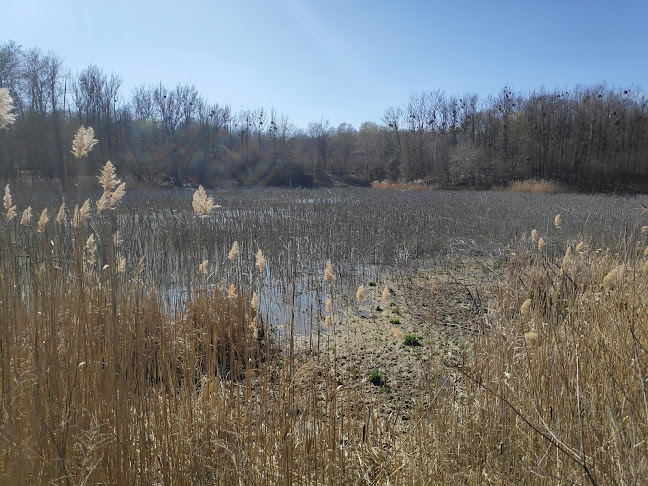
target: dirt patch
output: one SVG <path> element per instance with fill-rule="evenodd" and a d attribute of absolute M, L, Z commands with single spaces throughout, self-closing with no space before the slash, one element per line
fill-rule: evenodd
<path fill-rule="evenodd" d="M 393 273 L 386 279 L 373 285 L 365 285 L 365 298 L 361 303 L 355 302 L 341 315 L 333 317 L 338 320 L 337 327 L 323 338 L 321 349 L 336 364 L 338 385 L 355 390 L 368 409 L 379 410 L 381 415 L 389 417 L 397 428 L 406 427 L 414 408 L 428 408 L 440 393 L 462 394 L 462 379 L 449 364 L 468 359 L 472 351 L 472 343 L 476 334 L 484 332 L 485 321 L 483 317 L 494 294 L 493 289 L 499 278 L 492 265 L 460 262 L 417 271 Z M 382 297 L 386 286 L 388 290 L 387 301 Z"/>

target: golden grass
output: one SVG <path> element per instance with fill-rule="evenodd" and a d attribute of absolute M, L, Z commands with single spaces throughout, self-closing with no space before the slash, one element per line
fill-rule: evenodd
<path fill-rule="evenodd" d="M 0 484 L 362 484 L 640 484 L 648 481 L 648 328 L 645 244 L 621 240 L 618 251 L 588 250 L 584 243 L 554 259 L 544 248 L 544 240 L 522 242 L 507 264 L 507 277 L 498 290 L 497 301 L 475 318 L 480 330 L 459 354 L 443 353 L 421 364 L 420 379 L 412 382 L 415 407 L 404 426 L 398 415 L 381 415 L 379 399 L 368 400 L 361 382 L 341 381 L 337 353 L 297 356 L 293 347 L 280 351 L 272 343 L 266 320 L 258 314 L 260 294 L 235 285 L 208 285 L 204 274 L 196 288 L 189 288 L 187 302 L 174 309 L 169 296 L 143 284 L 144 258 L 129 267 L 120 254 L 123 244 L 115 221 L 91 214 L 88 200 L 68 222 L 62 204 L 54 226 L 43 219 L 38 228 L 5 217 L 0 228 Z M 199 235 L 202 222 L 214 207 L 213 200 L 199 189 L 193 205 L 196 215 L 187 232 Z M 329 259 L 323 276 L 331 295 L 327 296 L 325 323 L 336 331 L 331 319 L 334 272 Z M 451 367 L 463 377 L 450 387 L 439 385 L 439 376 Z M 207 261 L 195 254 L 195 268 L 207 270 Z M 5 190 L 5 209 L 14 211 L 8 186 Z M 266 261 L 259 249 L 255 263 L 262 272 Z M 397 339 L 403 332 L 392 326 L 388 331 Z M 382 297 L 387 301 L 392 293 L 385 287 Z M 227 275 L 237 281 L 246 281 L 245 276 Z M 361 286 L 356 299 L 366 298 Z M 248 276 L 251 270 L 235 269 Z"/>
<path fill-rule="evenodd" d="M 337 357 L 326 354 L 297 360 L 294 354 L 279 355 L 257 310 L 259 295 L 240 288 L 199 284 L 184 307 L 171 312 L 164 296 L 140 283 L 143 261 L 121 272 L 120 235 L 101 227 L 102 221 L 88 214 L 74 227 L 63 218 L 64 229 L 46 225 L 47 238 L 32 239 L 38 228 L 5 222 L 0 233 L 5 252 L 0 260 L 1 401 L 0 406 L 0 482 L 8 484 L 136 484 L 239 483 L 288 484 L 297 476 L 303 484 L 387 484 L 474 483 L 517 484 L 566 482 L 608 484 L 641 483 L 648 479 L 648 397 L 646 390 L 648 339 L 645 297 L 648 293 L 643 247 L 626 241 L 627 252 L 589 251 L 584 247 L 553 260 L 526 239 L 508 263 L 508 275 L 490 312 L 480 317 L 484 330 L 460 356 L 439 355 L 435 361 L 422 364 L 423 378 L 412 391 L 418 405 L 403 430 L 379 413 L 380 402 L 366 401 L 360 383 L 339 385 Z M 433 385 L 446 367 L 453 367 L 464 377 L 450 389 Z M 73 234 L 74 247 L 64 251 L 61 233 Z M 403 331 L 392 326 L 388 332 L 397 339 Z M 332 283 L 333 269 L 328 261 L 325 274 Z M 325 311 L 334 309 L 328 296 Z M 17 248 L 29 248 L 29 254 L 18 253 Z M 22 266 L 25 256 L 35 264 Z M 568 256 L 570 265 L 558 265 Z"/>
<path fill-rule="evenodd" d="M 554 194 L 566 192 L 564 188 L 558 184 L 544 180 L 526 180 L 522 181 L 516 181 L 512 183 L 508 189 L 509 192 L 522 193 L 549 194 Z"/>

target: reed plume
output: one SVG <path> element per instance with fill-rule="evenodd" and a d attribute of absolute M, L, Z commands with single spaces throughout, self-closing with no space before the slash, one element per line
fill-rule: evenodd
<path fill-rule="evenodd" d="M 90 234 L 86 242 L 85 247 L 87 251 L 87 257 L 86 261 L 87 265 L 87 269 L 89 270 L 93 268 L 95 264 L 96 244 L 95 239 L 93 234 Z"/>
<path fill-rule="evenodd" d="M 525 317 L 529 314 L 532 302 L 531 298 L 527 298 L 523 303 L 521 306 L 520 310 L 520 314 Z"/>
<path fill-rule="evenodd" d="M 389 287 L 385 286 L 382 293 L 382 298 L 385 302 L 389 301 L 391 296 L 391 292 L 389 291 Z"/>
<path fill-rule="evenodd" d="M 207 274 L 208 260 L 204 260 L 198 267 L 198 273 L 203 275 Z"/>
<path fill-rule="evenodd" d="M 17 211 L 17 207 L 14 205 L 12 205 L 12 198 L 9 186 L 9 183 L 5 187 L 5 192 L 3 200 L 4 206 L 6 210 L 6 217 L 7 221 L 11 221 L 16 217 Z"/>
<path fill-rule="evenodd" d="M 327 283 L 332 284 L 335 280 L 336 278 L 334 274 L 333 274 L 331 262 L 330 260 L 327 260 L 325 269 L 324 274 L 324 279 Z"/>
<path fill-rule="evenodd" d="M 103 194 L 96 204 L 98 213 L 105 209 L 111 208 L 114 209 L 125 194 L 125 185 L 116 175 L 114 166 L 111 161 L 107 161 L 102 170 L 98 178 L 103 189 Z"/>
<path fill-rule="evenodd" d="M 80 126 L 73 140 L 72 146 L 73 148 L 71 152 L 78 160 L 91 151 L 94 145 L 98 143 L 98 140 L 94 138 L 94 131 L 92 127 L 88 127 Z"/>
<path fill-rule="evenodd" d="M 560 229 L 561 227 L 562 222 L 561 219 L 561 215 L 559 214 L 557 214 L 554 219 L 554 224 L 555 228 Z"/>
<path fill-rule="evenodd" d="M 256 291 L 254 291 L 253 294 L 251 301 L 251 305 L 252 309 L 256 312 L 258 309 L 258 297 Z"/>
<path fill-rule="evenodd" d="M 38 233 L 43 233 L 45 230 L 45 226 L 49 220 L 47 207 L 42 212 L 38 222 Z"/>
<path fill-rule="evenodd" d="M 236 257 L 238 253 L 238 242 L 236 241 L 234 241 L 228 254 L 227 258 L 231 261 L 233 261 Z"/>
<path fill-rule="evenodd" d="M 63 197 L 62 203 L 57 214 L 57 221 L 60 225 L 65 219 L 65 197 Z"/>
<path fill-rule="evenodd" d="M 99 176 L 97 176 L 104 191 L 105 192 L 109 192 L 120 184 L 120 179 L 116 175 L 114 166 L 110 160 L 106 162 L 106 163 L 102 169 Z"/>
<path fill-rule="evenodd" d="M 613 289 L 617 287 L 621 282 L 623 278 L 624 269 L 622 265 L 616 267 L 606 274 L 603 280 L 603 286 L 609 289 Z"/>
<path fill-rule="evenodd" d="M 264 270 L 266 266 L 266 261 L 261 249 L 258 249 L 256 256 L 256 265 L 259 269 L 260 271 L 264 271 Z"/>
<path fill-rule="evenodd" d="M 533 229 L 531 233 L 531 238 L 533 242 L 536 242 L 538 239 L 538 234 L 536 229 Z"/>
<path fill-rule="evenodd" d="M 201 218 L 206 218 L 210 214 L 213 209 L 220 207 L 219 205 L 215 205 L 212 196 L 207 196 L 207 195 L 202 185 L 200 185 L 198 189 L 194 193 L 192 203 L 193 210 L 196 215 Z"/>
<path fill-rule="evenodd" d="M 327 297 L 325 305 L 326 311 L 329 315 L 331 313 L 333 309 L 332 304 L 332 299 L 331 297 Z"/>
<path fill-rule="evenodd" d="M 126 261 L 122 255 L 118 254 L 117 257 L 117 271 L 118 273 L 122 273 L 125 271 Z"/>
<path fill-rule="evenodd" d="M 565 254 L 562 260 L 561 269 L 562 272 L 566 271 L 568 263 L 569 263 L 569 258 L 572 252 L 571 248 L 569 245 L 566 249 L 566 250 Z"/>
<path fill-rule="evenodd" d="M 227 298 L 231 300 L 235 299 L 237 296 L 237 292 L 235 287 L 234 284 L 230 284 L 227 291 Z"/>
<path fill-rule="evenodd" d="M 72 227 L 76 228 L 86 220 L 88 216 L 90 208 L 90 202 L 87 198 L 80 209 L 76 204 L 74 210 L 74 214 L 72 222 Z"/>
<path fill-rule="evenodd" d="M 26 225 L 30 223 L 31 222 L 32 212 L 31 206 L 29 206 L 23 211 L 20 223 L 22 225 Z"/>
<path fill-rule="evenodd" d="M 539 241 L 538 239 L 538 250 L 541 254 L 542 253 L 545 251 L 546 245 L 543 237 L 540 237 Z"/>
<path fill-rule="evenodd" d="M 356 298 L 358 302 L 362 302 L 365 298 L 365 296 L 364 285 L 360 285 L 357 290 L 356 294 Z"/>
<path fill-rule="evenodd" d="M 14 109 L 13 100 L 9 93 L 8 88 L 0 88 L 0 129 L 4 128 L 11 124 L 15 122 L 16 116 L 10 112 Z"/>

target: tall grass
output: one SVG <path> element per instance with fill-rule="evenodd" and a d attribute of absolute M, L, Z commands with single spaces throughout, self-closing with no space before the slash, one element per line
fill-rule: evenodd
<path fill-rule="evenodd" d="M 634 484 L 648 481 L 648 417 L 647 252 L 636 200 L 558 195 L 549 202 L 535 195 L 431 193 L 370 198 L 378 191 L 297 193 L 270 192 L 274 206 L 263 200 L 246 206 L 239 194 L 220 194 L 218 209 L 204 189 L 142 209 L 142 203 L 119 209 L 130 202 L 111 166 L 105 166 L 96 200 L 40 209 L 38 221 L 16 217 L 28 204 L 6 188 L 0 227 L 0 484 L 364 484 L 549 483 Z M 368 399 L 364 381 L 343 375 L 336 348 L 346 324 L 342 305 L 355 299 L 369 307 L 365 287 L 352 288 L 354 267 L 360 263 L 405 262 L 438 252 L 453 258 L 493 256 L 497 244 L 508 257 L 496 298 L 467 328 L 477 329 L 458 354 L 446 353 L 421 362 L 408 394 L 414 402 L 408 419 L 383 413 L 381 398 Z M 297 347 L 300 313 L 311 323 L 300 332 L 326 333 L 334 353 L 318 352 L 319 346 Z M 439 381 L 450 369 L 459 378 L 451 384 Z M 281 300 L 291 311 L 277 314 L 273 299 Z M 586 239 L 579 235 L 587 227 L 601 230 Z M 434 283 L 421 298 L 433 298 L 439 287 Z M 297 299 L 306 293 L 313 297 L 305 304 Z M 623 232 L 613 224 L 624 216 Z M 536 226 L 530 238 L 519 234 Z M 368 205 L 383 211 L 360 211 Z"/>
<path fill-rule="evenodd" d="M 565 188 L 556 183 L 544 180 L 526 180 L 522 181 L 516 181 L 511 184 L 508 190 L 515 193 L 554 194 L 565 192 L 567 192 Z"/>

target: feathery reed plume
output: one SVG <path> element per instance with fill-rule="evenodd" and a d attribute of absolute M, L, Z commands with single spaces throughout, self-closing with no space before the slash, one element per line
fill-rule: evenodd
<path fill-rule="evenodd" d="M 16 217 L 17 213 L 17 207 L 12 205 L 12 198 L 9 186 L 9 183 L 5 187 L 5 192 L 3 200 L 6 211 L 6 217 L 7 221 L 11 221 Z"/>
<path fill-rule="evenodd" d="M 648 226 L 642 226 L 641 231 L 643 235 L 644 233 L 644 236 L 647 232 L 648 234 Z"/>
<path fill-rule="evenodd" d="M 259 269 L 259 270 L 263 272 L 266 266 L 266 261 L 261 249 L 258 249 L 256 256 L 256 265 Z"/>
<path fill-rule="evenodd" d="M 433 297 L 435 293 L 436 287 L 436 281 L 434 281 L 431 283 L 430 290 L 430 295 Z"/>
<path fill-rule="evenodd" d="M 396 340 L 400 341 L 404 338 L 404 334 L 403 331 L 394 326 L 390 326 L 392 334 Z"/>
<path fill-rule="evenodd" d="M 389 287 L 385 286 L 382 293 L 382 298 L 385 302 L 389 301 L 391 296 L 391 292 L 389 291 Z"/>
<path fill-rule="evenodd" d="M 96 204 L 98 213 L 105 209 L 109 208 L 114 209 L 125 194 L 125 185 L 116 175 L 114 166 L 111 161 L 107 161 L 102 170 L 98 178 L 103 189 L 103 194 Z"/>
<path fill-rule="evenodd" d="M 331 327 L 331 319 L 330 315 L 326 315 L 328 316 L 325 316 L 325 327 Z"/>
<path fill-rule="evenodd" d="M 84 156 L 91 151 L 94 145 L 98 143 L 98 140 L 94 138 L 94 131 L 92 127 L 87 128 L 80 126 L 73 140 L 71 153 L 78 159 Z"/>
<path fill-rule="evenodd" d="M 561 227 L 561 215 L 559 214 L 557 214 L 554 219 L 554 224 L 555 228 L 560 229 Z"/>
<path fill-rule="evenodd" d="M 86 242 L 85 247 L 88 253 L 87 259 L 86 260 L 88 269 L 90 269 L 94 266 L 95 262 L 96 244 L 95 239 L 93 234 L 90 234 Z"/>
<path fill-rule="evenodd" d="M 577 253 L 581 253 L 584 249 L 585 245 L 586 244 L 582 241 L 578 243 L 575 249 L 575 250 Z"/>
<path fill-rule="evenodd" d="M 364 285 L 360 285 L 357 290 L 356 294 L 356 298 L 358 302 L 362 302 L 365 298 L 365 296 Z"/>
<path fill-rule="evenodd" d="M 11 206 L 7 211 L 6 215 L 7 221 L 11 221 L 12 220 L 16 217 L 17 213 L 17 207 L 15 206 Z"/>
<path fill-rule="evenodd" d="M 525 331 L 524 336 L 525 343 L 527 347 L 533 347 L 538 345 L 539 341 L 539 337 L 537 333 L 533 332 L 526 332 Z"/>
<path fill-rule="evenodd" d="M 31 206 L 29 206 L 23 211 L 20 223 L 22 225 L 26 225 L 31 222 L 32 213 Z"/>
<path fill-rule="evenodd" d="M 331 297 L 327 297 L 325 305 L 326 311 L 329 315 L 331 313 L 333 309 L 332 303 L 332 299 Z"/>
<path fill-rule="evenodd" d="M 648 256 L 648 246 L 644 249 L 643 254 L 643 256 L 646 257 Z"/>
<path fill-rule="evenodd" d="M 114 190 L 110 195 L 109 206 L 111 208 L 115 208 L 117 204 L 118 204 L 125 194 L 125 183 L 120 183 Z"/>
<path fill-rule="evenodd" d="M 256 291 L 254 291 L 253 294 L 251 301 L 251 305 L 252 309 L 256 312 L 258 309 L 258 297 Z"/>
<path fill-rule="evenodd" d="M 108 208 L 109 204 L 109 197 L 110 199 L 109 193 L 105 192 L 104 192 L 97 202 L 96 201 L 97 214 L 101 213 L 103 210 Z"/>
<path fill-rule="evenodd" d="M 11 124 L 15 122 L 16 116 L 10 112 L 13 110 L 13 100 L 9 93 L 8 88 L 0 88 L 0 129 L 4 128 Z"/>
<path fill-rule="evenodd" d="M 79 211 L 79 215 L 80 221 L 81 222 L 85 221 L 89 213 L 90 209 L 90 200 L 86 199 L 81 207 Z"/>
<path fill-rule="evenodd" d="M 214 208 L 220 207 L 219 205 L 215 205 L 212 196 L 207 196 L 207 195 L 202 185 L 200 185 L 198 189 L 194 193 L 192 202 L 192 206 L 195 214 L 201 218 L 204 218 L 208 216 Z"/>
<path fill-rule="evenodd" d="M 332 284 L 335 280 L 336 278 L 333 273 L 332 268 L 331 261 L 327 260 L 325 269 L 324 274 L 324 279 L 327 283 Z"/>
<path fill-rule="evenodd" d="M 198 267 L 198 273 L 203 275 L 207 274 L 208 260 L 204 260 Z"/>
<path fill-rule="evenodd" d="M 38 222 L 38 233 L 43 233 L 46 225 L 49 220 L 47 207 L 42 212 Z"/>
<path fill-rule="evenodd" d="M 622 265 L 619 265 L 606 274 L 603 280 L 603 286 L 609 289 L 614 289 L 620 284 L 623 277 L 624 269 Z"/>
<path fill-rule="evenodd" d="M 538 241 L 538 251 L 541 253 L 543 253 L 546 247 L 545 242 L 543 237 L 541 237 Z"/>
<path fill-rule="evenodd" d="M 120 184 L 120 179 L 116 177 L 115 169 L 110 159 L 102 168 L 99 176 L 97 176 L 104 191 L 105 192 L 110 192 L 114 188 Z"/>
<path fill-rule="evenodd" d="M 525 317 L 529 314 L 532 302 L 533 301 L 529 298 L 525 300 L 521 306 L 520 310 L 520 314 Z"/>
<path fill-rule="evenodd" d="M 9 209 L 11 207 L 12 203 L 12 198 L 9 185 L 8 183 L 5 187 L 5 191 L 3 199 L 3 201 L 5 209 Z"/>
<path fill-rule="evenodd" d="M 569 256 L 571 255 L 572 251 L 570 246 L 567 246 L 565 254 L 562 260 L 561 269 L 564 272 L 567 268 L 567 266 L 569 262 Z"/>
<path fill-rule="evenodd" d="M 238 242 L 236 241 L 234 241 L 228 254 L 227 258 L 231 261 L 233 261 L 236 257 L 238 253 Z"/>
<path fill-rule="evenodd" d="M 236 298 L 237 296 L 237 292 L 235 287 L 234 284 L 230 284 L 227 291 L 227 298 L 231 300 Z"/>
<path fill-rule="evenodd" d="M 65 197 L 63 197 L 62 203 L 57 214 L 57 222 L 60 224 L 64 221 L 65 217 Z"/>
<path fill-rule="evenodd" d="M 124 273 L 126 264 L 126 260 L 124 259 L 122 255 L 118 254 L 117 257 L 117 272 L 120 273 Z"/>
<path fill-rule="evenodd" d="M 258 333 L 257 316 L 255 315 L 251 322 L 249 326 L 252 332 L 253 337 L 254 339 L 258 339 Z"/>
<path fill-rule="evenodd" d="M 531 238 L 533 242 L 536 242 L 538 239 L 538 234 L 536 229 L 533 229 L 531 233 Z"/>

